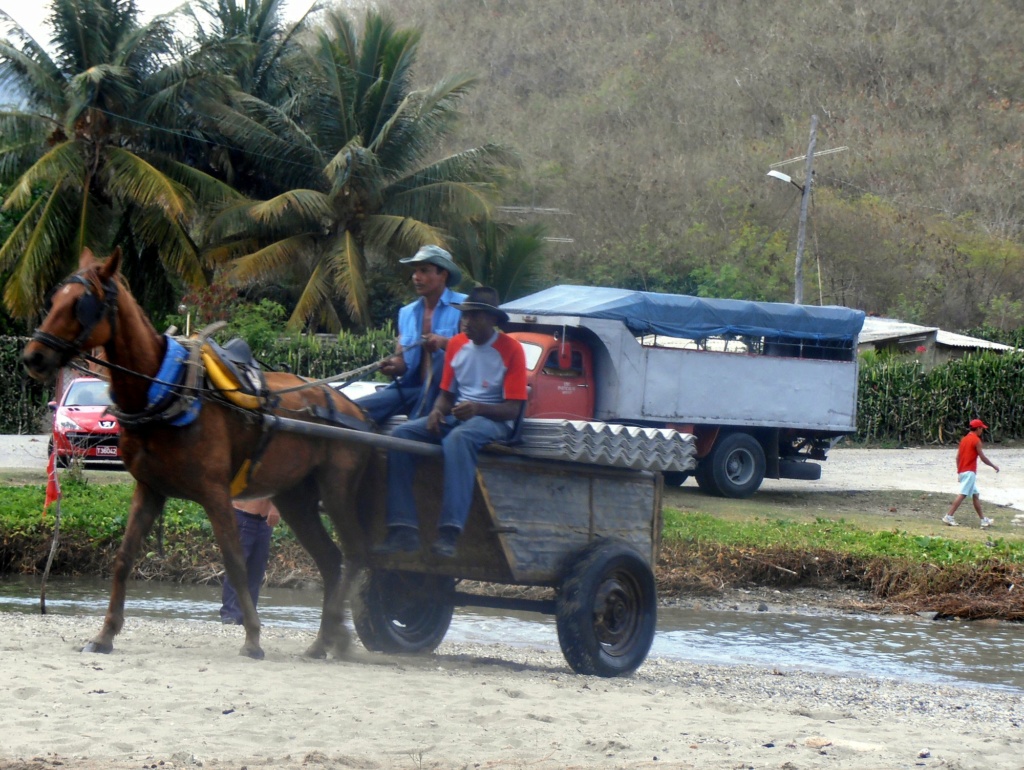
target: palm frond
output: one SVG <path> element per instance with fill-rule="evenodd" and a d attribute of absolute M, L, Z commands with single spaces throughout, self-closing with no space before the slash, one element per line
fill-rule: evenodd
<path fill-rule="evenodd" d="M 334 212 L 329 198 L 319 191 L 298 189 L 283 194 L 264 202 L 256 203 L 248 211 L 254 222 L 264 225 L 275 225 L 287 218 L 291 227 L 301 229 L 314 229 L 332 221 Z"/>
<path fill-rule="evenodd" d="M 59 180 L 66 177 L 84 179 L 85 167 L 80 146 L 75 141 L 66 141 L 54 147 L 37 161 L 14 182 L 2 210 L 19 211 L 31 204 L 34 187 L 48 183 L 51 187 Z"/>
<path fill-rule="evenodd" d="M 32 207 L 32 215 L 23 236 L 9 239 L 0 252 L 0 264 L 7 262 L 10 258 L 7 252 L 12 240 L 21 246 L 16 263 L 12 265 L 11 278 L 5 288 L 4 299 L 8 310 L 16 317 L 26 319 L 38 314 L 47 290 L 66 273 L 69 261 L 67 245 L 69 236 L 74 229 L 77 221 L 73 197 L 58 179 L 52 193 L 40 199 L 38 207 Z"/>
<path fill-rule="evenodd" d="M 186 216 L 191 212 L 192 202 L 189 191 L 134 153 L 118 148 L 108 147 L 106 151 L 108 172 L 106 180 L 107 187 L 112 193 L 123 201 L 142 208 L 159 207 L 168 219 L 175 221 Z"/>
<path fill-rule="evenodd" d="M 306 325 L 317 321 L 330 331 L 338 331 L 341 327 L 341 323 L 331 303 L 331 298 L 335 295 L 330 268 L 321 264 L 315 267 L 309 279 L 305 284 L 293 312 L 286 325 L 290 331 L 301 331 Z"/>
<path fill-rule="evenodd" d="M 37 158 L 44 148 L 49 131 L 53 125 L 36 115 L 18 112 L 0 113 L 0 181 L 5 181 L 20 173 Z"/>
<path fill-rule="evenodd" d="M 366 262 L 365 255 L 351 232 L 346 230 L 333 240 L 326 255 L 326 262 L 330 267 L 335 293 L 344 297 L 347 311 L 353 319 L 364 325 L 370 321 L 369 302 L 366 281 Z"/>
<path fill-rule="evenodd" d="M 363 222 L 364 248 L 369 252 L 389 260 L 400 258 L 413 253 L 421 246 L 427 244 L 436 244 L 444 247 L 447 239 L 441 230 L 423 221 L 411 218 L 384 214 L 377 214 L 369 217 Z"/>
<path fill-rule="evenodd" d="M 190 288 L 199 288 L 207 285 L 207 281 L 198 249 L 192 241 L 184 227 L 184 219 L 179 217 L 168 217 L 161 209 L 147 208 L 132 208 L 131 227 L 138 242 L 146 246 L 155 246 L 161 262 L 168 274 L 176 277 L 182 281 Z"/>
<path fill-rule="evenodd" d="M 176 183 L 189 190 L 196 203 L 205 206 L 214 204 L 224 201 L 242 199 L 242 195 L 231 186 L 212 176 L 184 163 L 172 160 L 164 156 L 145 156 L 154 166 Z"/>
<path fill-rule="evenodd" d="M 0 11 L 0 13 L 15 26 L 16 37 L 22 41 L 20 46 L 7 39 L 0 41 L 0 86 L 14 87 L 36 108 L 44 109 L 53 114 L 57 114 L 64 99 L 63 94 L 64 77 L 58 68 L 42 47 L 6 14 Z"/>
<path fill-rule="evenodd" d="M 319 150 L 305 132 L 282 115 L 275 121 L 261 121 L 230 107 L 208 100 L 201 100 L 200 108 L 210 131 L 223 137 L 229 147 L 245 156 L 254 168 L 260 168 L 267 179 L 279 190 L 295 186 L 310 187 L 313 183 L 321 180 L 324 160 Z M 255 106 L 252 100 L 244 100 L 244 106 L 251 108 Z M 264 105 L 263 115 L 274 110 L 270 105 Z M 282 124 L 290 124 L 287 130 L 281 130 Z"/>
<path fill-rule="evenodd" d="M 280 240 L 235 260 L 231 265 L 227 273 L 227 279 L 240 284 L 247 285 L 272 279 L 282 274 L 296 264 L 301 264 L 304 258 L 313 248 L 313 240 L 304 234 Z"/>
<path fill-rule="evenodd" d="M 460 217 L 469 219 L 490 217 L 498 197 L 498 187 L 489 183 L 477 183 L 437 181 L 423 183 L 412 189 L 407 188 L 393 194 L 389 187 L 388 200 L 384 210 L 388 213 L 426 221 L 443 221 L 447 218 Z"/>

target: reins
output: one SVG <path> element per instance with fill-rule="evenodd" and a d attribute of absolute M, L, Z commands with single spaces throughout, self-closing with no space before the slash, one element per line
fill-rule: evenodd
<path fill-rule="evenodd" d="M 93 374 L 90 370 L 73 361 L 80 357 L 89 362 L 126 375 L 133 376 L 149 383 L 173 388 L 180 393 L 189 392 L 197 395 L 206 393 L 216 394 L 224 389 L 188 385 L 184 383 L 168 382 L 97 357 L 80 349 L 85 341 L 100 322 L 106 318 L 110 323 L 112 337 L 116 330 L 118 288 L 115 280 L 104 280 L 100 285 L 104 294 L 102 302 L 93 292 L 93 284 L 78 272 L 61 285 L 80 284 L 87 290 L 79 299 L 76 309 L 76 318 L 83 329 L 74 340 L 69 341 L 38 329 L 33 332 L 32 339 L 68 357 L 64 364 L 84 373 Z M 342 381 L 343 387 L 379 370 L 391 358 L 393 354 L 365 366 L 326 378 L 304 382 L 299 385 L 269 392 L 268 396 L 275 396 Z M 195 341 L 188 341 L 192 345 L 201 345 L 207 336 L 223 326 L 223 321 L 206 328 Z M 423 345 L 422 339 L 404 349 L 412 349 Z"/>

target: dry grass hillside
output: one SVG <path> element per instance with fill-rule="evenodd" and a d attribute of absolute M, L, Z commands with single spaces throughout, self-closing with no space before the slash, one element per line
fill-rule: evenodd
<path fill-rule="evenodd" d="M 1024 13 L 1018 0 L 967 3 L 950 1 L 848 0 L 743 2 L 547 0 L 384 0 L 378 3 L 402 24 L 424 29 L 419 70 L 423 83 L 455 70 L 477 73 L 482 81 L 469 101 L 459 141 L 464 147 L 491 139 L 517 148 L 525 168 L 509 204 L 559 209 L 546 217 L 552 235 L 574 239 L 554 248 L 549 277 L 718 295 L 790 300 L 799 191 L 765 176 L 770 164 L 805 153 L 811 114 L 819 115 L 817 150 L 847 146 L 850 150 L 818 159 L 808 237 L 805 300 L 847 304 L 958 328 L 986 321 L 1008 328 L 1024 324 L 1024 147 L 1021 139 L 1024 122 Z M 802 182 L 803 163 L 782 169 Z"/>

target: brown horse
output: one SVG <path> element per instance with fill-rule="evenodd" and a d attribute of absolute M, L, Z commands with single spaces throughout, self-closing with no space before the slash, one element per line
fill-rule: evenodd
<path fill-rule="evenodd" d="M 250 498 L 271 497 L 284 519 L 313 558 L 323 578 L 324 598 L 319 633 L 306 654 L 316 657 L 343 653 L 350 640 L 344 621 L 344 606 L 354 568 L 342 570 L 341 552 L 324 527 L 317 507 L 322 502 L 344 544 L 347 538 L 362 546 L 355 514 L 355 494 L 372 453 L 368 448 L 277 432 L 265 437 L 257 414 L 239 408 L 208 392 L 203 392 L 198 418 L 184 428 L 157 421 L 123 425 L 120 443 L 124 463 L 136 482 L 127 528 L 115 560 L 109 606 L 100 632 L 83 649 L 87 651 L 109 653 L 124 621 L 125 586 L 142 543 L 170 497 L 192 500 L 204 507 L 223 556 L 227 576 L 236 590 L 244 616 L 245 642 L 240 654 L 262 659 L 259 619 L 247 589 L 246 572 L 232 505 L 230 484 L 245 461 L 253 459 L 254 447 L 266 445 L 242 495 Z M 23 362 L 32 378 L 46 379 L 82 351 L 101 346 L 111 367 L 111 392 L 119 411 L 128 415 L 146 414 L 149 389 L 162 364 L 168 339 L 158 334 L 119 276 L 120 249 L 103 263 L 87 249 L 82 255 L 78 272 L 67 278 L 54 294 L 51 310 L 23 352 Z M 280 415 L 310 419 L 314 408 L 361 419 L 360 409 L 332 388 L 323 385 L 279 394 L 272 411 Z M 303 384 L 301 378 L 286 373 L 267 373 L 266 382 L 271 392 Z"/>

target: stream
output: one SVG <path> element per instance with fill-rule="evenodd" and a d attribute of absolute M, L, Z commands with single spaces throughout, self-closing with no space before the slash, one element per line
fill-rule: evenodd
<path fill-rule="evenodd" d="M 843 675 L 882 677 L 949 684 L 964 683 L 1024 693 L 1024 623 L 928 621 L 921 618 L 864 615 L 820 616 L 777 612 L 660 608 L 657 632 L 650 656 L 715 665 L 752 664 L 771 668 L 808 670 Z M 554 618 L 533 613 L 459 607 L 446 637 L 446 641 L 481 644 L 496 643 L 559 650 Z M 150 618 L 178 618 L 219 622 L 220 591 L 218 586 L 136 581 L 129 584 L 126 615 Z M 320 590 L 265 588 L 258 607 L 263 625 L 316 631 L 320 612 Z M 109 582 L 96 579 L 50 579 L 47 588 L 47 611 L 53 614 L 95 616 L 98 629 L 107 605 Z M 0 612 L 39 613 L 40 584 L 38 577 L 0 577 Z"/>

